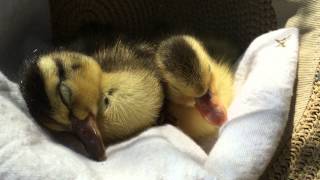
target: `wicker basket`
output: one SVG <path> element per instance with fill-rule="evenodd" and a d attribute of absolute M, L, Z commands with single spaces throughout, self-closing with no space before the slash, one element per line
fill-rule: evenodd
<path fill-rule="evenodd" d="M 235 41 L 241 50 L 245 49 L 252 39 L 260 34 L 276 28 L 276 21 L 275 14 L 271 6 L 271 0 L 260 0 L 238 1 L 234 0 L 216 1 L 203 0 L 199 1 L 189 0 L 174 0 L 176 1 L 164 0 L 153 1 L 151 0 L 119 0 L 71 0 L 67 1 L 61 0 L 51 0 L 51 14 L 53 37 L 56 40 L 68 39 L 78 33 L 82 27 L 88 24 L 100 24 L 108 26 L 115 30 L 140 36 L 145 35 L 155 36 L 160 31 L 180 31 L 206 35 L 215 34 L 213 35 L 227 37 Z"/>

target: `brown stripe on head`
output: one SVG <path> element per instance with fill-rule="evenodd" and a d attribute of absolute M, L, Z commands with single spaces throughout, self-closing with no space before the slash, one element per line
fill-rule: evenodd
<path fill-rule="evenodd" d="M 158 55 L 162 58 L 162 62 L 166 70 L 174 74 L 178 78 L 183 81 L 184 81 L 188 84 L 194 84 L 199 83 L 200 79 L 200 66 L 196 53 L 182 36 L 176 36 L 178 37 L 171 38 L 166 41 L 162 42 L 158 50 Z"/>
<path fill-rule="evenodd" d="M 37 60 L 32 60 L 30 63 L 26 64 L 25 68 L 22 75 L 22 80 L 20 83 L 20 89 L 27 105 L 30 113 L 39 123 L 43 123 L 38 121 L 42 120 L 50 120 L 46 117 L 51 113 L 52 109 L 51 105 L 50 105 L 48 96 L 46 93 L 44 81 L 43 77 L 39 68 L 37 65 Z"/>
<path fill-rule="evenodd" d="M 157 64 L 161 71 L 164 79 L 169 85 L 169 92 L 172 96 L 176 95 L 188 97 L 198 97 L 204 95 L 208 91 L 210 82 L 212 77 L 210 71 L 211 71 L 210 58 L 209 56 L 203 56 L 203 54 L 206 54 L 206 50 L 201 46 L 200 42 L 189 36 L 175 36 L 161 42 L 157 52 L 156 59 Z"/>

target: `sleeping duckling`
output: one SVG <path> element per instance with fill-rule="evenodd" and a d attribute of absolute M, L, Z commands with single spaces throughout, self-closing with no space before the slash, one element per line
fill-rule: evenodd
<path fill-rule="evenodd" d="M 169 100 L 168 109 L 169 113 L 175 118 L 177 126 L 190 136 L 197 141 L 206 136 L 217 136 L 218 128 L 226 121 L 227 117 L 226 109 L 230 104 L 233 97 L 233 78 L 230 69 L 227 65 L 217 63 L 215 59 L 211 58 L 200 41 L 191 36 L 182 35 L 180 36 L 174 36 L 161 42 L 157 51 L 156 61 L 165 82 Z"/>
<path fill-rule="evenodd" d="M 87 56 L 79 53 L 66 51 L 59 51 L 50 53 L 40 56 L 26 67 L 21 86 L 22 93 L 32 116 L 42 125 L 53 131 L 59 131 L 70 132 L 76 135 L 83 144 L 91 157 L 97 160 L 105 160 L 105 146 L 129 137 L 154 124 L 159 116 L 162 104 L 163 94 L 159 79 L 156 74 L 150 67 L 155 67 L 152 60 L 141 60 L 146 57 L 122 44 L 118 43 L 115 47 L 106 48 L 100 51 L 92 57 Z"/>

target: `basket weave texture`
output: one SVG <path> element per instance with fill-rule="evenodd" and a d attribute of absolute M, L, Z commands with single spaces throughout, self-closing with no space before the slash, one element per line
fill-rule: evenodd
<path fill-rule="evenodd" d="M 264 174 L 262 179 L 290 179 L 295 180 L 316 179 L 320 179 L 320 63 L 320 1 L 288 0 L 281 2 L 296 8 L 295 12 L 286 23 L 286 27 L 298 27 L 300 30 L 300 44 L 298 68 L 298 76 L 296 82 L 296 91 L 291 110 L 289 122 L 281 143 L 272 161 Z M 275 6 L 276 11 L 281 12 L 282 8 Z"/>
<path fill-rule="evenodd" d="M 190 33 L 205 35 L 212 35 L 226 37 L 233 40 L 240 49 L 244 50 L 253 38 L 263 33 L 276 28 L 276 20 L 274 11 L 271 5 L 271 0 L 248 0 L 244 1 L 230 0 L 226 0 L 220 1 L 216 0 L 202 0 L 198 1 L 190 0 L 159 0 L 155 1 L 151 0 L 51 0 L 51 21 L 53 34 L 53 38 L 59 40 L 69 38 L 78 33 L 82 26 L 89 24 L 101 24 L 109 26 L 114 30 L 129 33 L 140 36 L 145 35 L 157 36 L 156 32 L 167 31 L 180 31 Z"/>

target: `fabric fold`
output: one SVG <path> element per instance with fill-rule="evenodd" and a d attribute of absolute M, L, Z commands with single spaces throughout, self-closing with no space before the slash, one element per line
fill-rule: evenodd
<path fill-rule="evenodd" d="M 286 29 L 282 29 L 267 33 L 257 38 L 253 41 L 240 61 L 239 65 L 235 74 L 236 90 L 236 96 L 228 111 L 230 120 L 220 129 L 220 137 L 210 153 L 209 158 L 205 166 L 208 171 L 223 180 L 236 179 L 246 179 L 244 180 L 256 179 L 261 175 L 271 159 L 273 154 L 277 147 L 287 122 L 291 98 L 293 94 L 293 87 L 296 76 L 297 61 L 298 59 L 299 34 L 297 28 L 290 28 Z"/>

